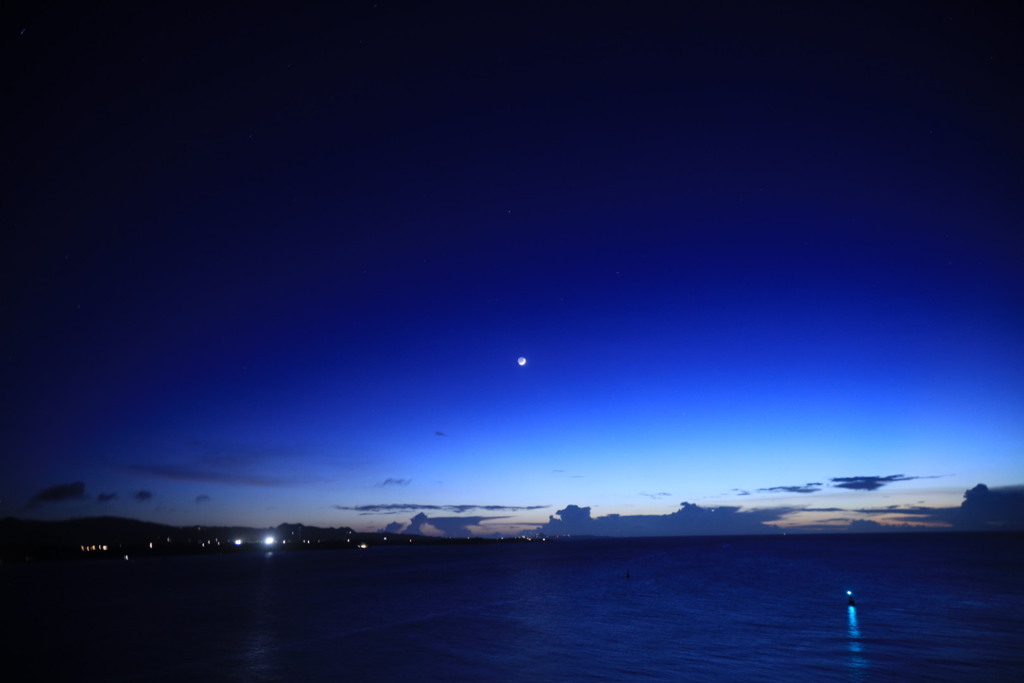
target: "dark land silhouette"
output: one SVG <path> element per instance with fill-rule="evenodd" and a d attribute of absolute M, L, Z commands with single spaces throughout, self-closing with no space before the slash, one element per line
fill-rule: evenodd
<path fill-rule="evenodd" d="M 11 517 L 0 520 L 0 563 L 52 560 L 88 559 L 126 556 L 130 559 L 164 555 L 253 552 L 271 547 L 291 551 L 340 548 L 360 549 L 378 545 L 476 544 L 518 540 L 523 539 L 450 538 L 406 534 L 357 532 L 348 527 L 321 527 L 284 523 L 275 527 L 213 526 L 173 526 L 125 518 L 105 516 L 58 521 L 25 520 Z"/>

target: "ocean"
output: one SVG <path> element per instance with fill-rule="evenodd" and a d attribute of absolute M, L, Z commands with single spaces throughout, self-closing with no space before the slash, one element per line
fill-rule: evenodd
<path fill-rule="evenodd" d="M 253 553 L 3 565 L 4 681 L 914 681 L 1024 681 L 1024 534 L 880 534 L 876 535 L 591 539 L 471 546 L 372 547 L 366 550 L 262 551 Z M 848 606 L 846 590 L 853 591 L 857 606 Z"/>

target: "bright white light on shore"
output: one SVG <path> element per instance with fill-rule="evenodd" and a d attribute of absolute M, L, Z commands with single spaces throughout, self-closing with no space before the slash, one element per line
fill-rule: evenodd
<path fill-rule="evenodd" d="M 264 542 L 266 545 L 270 545 L 274 544 L 275 540 L 273 536 L 269 536 L 265 538 Z"/>
<path fill-rule="evenodd" d="M 234 541 L 234 545 L 239 546 L 242 544 L 242 540 L 241 539 L 237 539 L 235 540 Z"/>
<path fill-rule="evenodd" d="M 524 357 L 519 357 L 517 361 L 517 362 L 519 366 L 523 366 L 527 363 L 527 359 Z"/>

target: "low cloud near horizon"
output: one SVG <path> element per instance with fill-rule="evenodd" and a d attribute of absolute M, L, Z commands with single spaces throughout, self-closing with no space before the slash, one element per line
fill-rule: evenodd
<path fill-rule="evenodd" d="M 964 493 L 964 501 L 959 509 L 959 518 L 955 521 L 962 526 L 991 529 L 1001 528 L 1014 529 L 1024 529 L 1024 485 L 990 488 L 982 483 Z"/>
<path fill-rule="evenodd" d="M 552 507 L 548 505 L 516 506 L 500 505 L 457 504 L 447 505 L 421 504 L 405 504 L 378 504 L 355 506 L 333 505 L 334 509 L 357 512 L 362 515 L 381 514 L 409 511 L 442 511 L 460 513 L 476 510 L 493 511 L 518 511 L 542 509 Z"/>
<path fill-rule="evenodd" d="M 833 526 L 811 525 L 790 528 L 795 531 L 842 531 L 844 526 L 834 526 L 836 522 L 844 523 L 850 531 L 922 530 L 939 525 L 949 530 L 975 531 L 990 530 L 1024 530 L 1024 486 L 990 488 L 982 483 L 964 492 L 964 500 L 959 507 L 940 508 L 920 506 L 847 509 L 834 507 L 814 508 L 800 506 L 744 509 L 732 506 L 705 507 L 685 502 L 676 511 L 662 515 L 612 515 L 591 517 L 591 508 L 569 505 L 549 518 L 548 522 L 537 527 L 538 532 L 552 535 L 646 536 L 778 533 L 779 529 L 771 524 L 795 513 L 814 512 L 827 512 L 839 515 L 831 519 Z M 853 515 L 901 520 L 898 524 L 858 518 Z M 855 479 L 874 479 L 870 477 L 859 477 Z M 902 480 L 884 477 L 890 481 Z"/>
<path fill-rule="evenodd" d="M 591 516 L 591 508 L 569 505 L 550 516 L 548 522 L 539 526 L 537 531 L 549 535 L 642 536 L 716 535 L 772 533 L 778 531 L 764 522 L 776 521 L 799 508 L 766 508 L 746 510 L 733 506 L 704 507 L 684 501 L 676 511 L 663 515 L 627 515 L 611 514 L 595 518 Z"/>
<path fill-rule="evenodd" d="M 990 488 L 984 484 L 979 484 L 964 492 L 963 501 L 959 507 L 937 508 L 922 506 L 905 507 L 893 506 L 882 508 L 864 508 L 854 511 L 860 514 L 893 517 L 907 523 L 942 524 L 953 530 L 971 531 L 1024 529 L 1024 485 Z M 881 524 L 872 520 L 858 520 L 858 526 L 866 528 L 865 522 L 883 529 L 893 525 Z"/>
<path fill-rule="evenodd" d="M 545 535 L 608 536 L 614 537 L 761 534 L 777 534 L 781 529 L 773 524 L 797 513 L 834 513 L 834 517 L 820 523 L 788 528 L 793 531 L 878 531 L 927 530 L 926 526 L 965 531 L 1024 529 L 1024 486 L 992 488 L 979 484 L 965 492 L 961 506 L 948 508 L 887 506 L 879 508 L 848 509 L 836 507 L 817 507 L 793 506 L 745 509 L 738 506 L 705 507 L 684 501 L 676 511 L 661 515 L 628 515 L 612 514 L 594 517 L 590 508 L 571 504 L 551 515 L 546 523 L 525 526 Z M 545 506 L 423 506 L 402 504 L 348 508 L 335 507 L 348 510 L 371 510 L 373 514 L 411 510 L 419 511 L 408 523 L 394 522 L 383 528 L 382 532 L 464 537 L 470 535 L 487 521 L 505 518 L 477 516 L 431 517 L 423 510 L 462 512 L 473 509 L 488 510 L 517 510 L 534 509 Z"/>
<path fill-rule="evenodd" d="M 460 537 L 470 537 L 475 535 L 471 527 L 479 527 L 483 522 L 496 519 L 502 519 L 503 517 L 470 516 L 448 517 L 429 517 L 425 512 L 420 512 L 411 519 L 408 524 L 394 522 L 379 531 L 386 533 L 400 533 L 431 536 Z"/>

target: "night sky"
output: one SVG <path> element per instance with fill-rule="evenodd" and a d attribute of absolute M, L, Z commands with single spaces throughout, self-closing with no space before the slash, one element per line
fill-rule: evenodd
<path fill-rule="evenodd" d="M 41 520 L 112 514 L 172 524 L 307 524 L 439 534 L 507 534 L 540 526 L 548 532 L 643 534 L 872 529 L 909 523 L 967 529 L 1024 526 L 1024 16 L 1019 2 L 395 3 L 10 3 L 3 8 L 2 311 L 0 514 Z"/>

